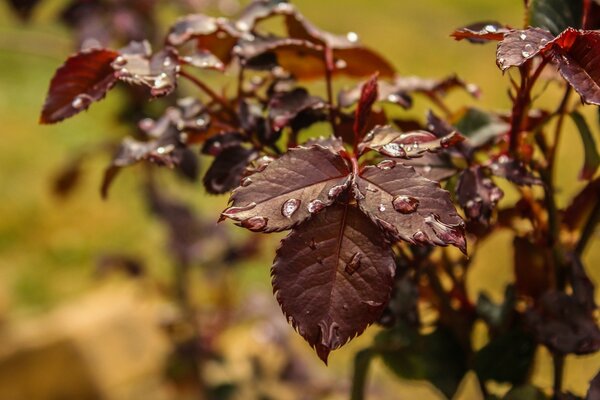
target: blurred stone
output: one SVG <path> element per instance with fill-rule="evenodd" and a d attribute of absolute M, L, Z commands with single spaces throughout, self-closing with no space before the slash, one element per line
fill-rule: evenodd
<path fill-rule="evenodd" d="M 161 375 L 170 346 L 167 337 L 161 332 L 158 319 L 161 309 L 160 302 L 134 284 L 106 287 L 62 307 L 46 315 L 6 324 L 0 328 L 0 399 L 23 400 L 76 400 L 98 399 L 117 400 L 134 399 L 161 400 L 170 398 Z"/>

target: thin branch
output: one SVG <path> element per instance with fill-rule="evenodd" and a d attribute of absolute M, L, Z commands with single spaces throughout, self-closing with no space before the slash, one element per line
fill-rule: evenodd
<path fill-rule="evenodd" d="M 227 101 L 227 100 L 215 92 L 208 86 L 203 82 L 194 76 L 183 70 L 178 73 L 191 82 L 211 98 L 215 102 L 221 105 L 224 111 L 228 114 L 237 122 L 239 118 L 238 117 L 235 111 Z"/>

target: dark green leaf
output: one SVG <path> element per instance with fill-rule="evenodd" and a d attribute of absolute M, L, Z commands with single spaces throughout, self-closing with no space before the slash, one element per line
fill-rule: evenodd
<path fill-rule="evenodd" d="M 582 1 L 574 0 L 531 0 L 529 16 L 529 23 L 531 26 L 543 28 L 548 30 L 555 35 L 557 35 L 568 27 L 580 28 L 582 21 Z"/>
<path fill-rule="evenodd" d="M 592 133 L 584 117 L 581 113 L 574 111 L 570 115 L 577 127 L 583 143 L 585 155 L 584 161 L 584 165 L 579 175 L 580 179 L 588 180 L 592 179 L 600 165 L 600 156 Z"/>

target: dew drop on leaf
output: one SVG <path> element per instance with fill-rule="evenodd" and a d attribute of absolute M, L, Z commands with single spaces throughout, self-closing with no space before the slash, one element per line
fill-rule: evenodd
<path fill-rule="evenodd" d="M 527 38 L 526 34 L 525 33 L 521 33 L 519 37 L 520 37 L 521 40 L 526 40 Z"/>
<path fill-rule="evenodd" d="M 368 301 L 362 301 L 362 303 L 372 307 L 379 307 L 383 304 L 382 303 L 370 300 L 366 300 Z"/>
<path fill-rule="evenodd" d="M 347 264 L 345 268 L 345 272 L 351 275 L 355 272 L 360 268 L 362 255 L 360 252 L 356 252 L 352 257 L 350 261 Z"/>
<path fill-rule="evenodd" d="M 249 177 L 247 177 L 242 179 L 240 184 L 242 187 L 246 187 L 250 185 L 252 183 L 252 179 Z"/>
<path fill-rule="evenodd" d="M 464 248 L 464 239 L 463 235 L 458 226 L 449 225 L 441 221 L 438 215 L 432 214 L 425 218 L 425 222 L 433 229 L 438 238 L 445 242 L 450 243 L 456 243 L 461 249 Z"/>
<path fill-rule="evenodd" d="M 427 235 L 423 231 L 419 230 L 413 234 L 413 239 L 418 243 L 429 243 L 429 239 Z"/>
<path fill-rule="evenodd" d="M 287 218 L 291 218 L 293 214 L 297 211 L 301 203 L 301 200 L 293 198 L 292 198 L 283 203 L 281 211 L 282 215 L 286 217 Z"/>
<path fill-rule="evenodd" d="M 253 202 L 245 206 L 235 207 L 231 207 L 224 211 L 223 214 L 224 215 L 229 217 L 234 216 L 239 213 L 251 210 L 255 208 L 257 204 Z"/>
<path fill-rule="evenodd" d="M 386 159 L 377 164 L 377 167 L 382 170 L 389 170 L 395 167 L 396 166 L 396 162 L 392 160 L 388 159 Z"/>
<path fill-rule="evenodd" d="M 308 245 L 311 250 L 316 250 L 317 246 L 314 238 L 313 237 Z"/>
<path fill-rule="evenodd" d="M 386 209 L 385 205 L 383 204 L 379 204 L 378 209 L 380 212 L 384 212 Z"/>
<path fill-rule="evenodd" d="M 395 157 L 404 157 L 406 156 L 406 152 L 404 150 L 399 144 L 395 143 L 388 143 L 382 147 L 381 152 L 382 153 L 388 156 Z"/>
<path fill-rule="evenodd" d="M 328 192 L 328 195 L 329 199 L 334 199 L 336 198 L 345 190 L 346 186 L 347 185 L 335 185 L 337 186 L 333 186 Z"/>
<path fill-rule="evenodd" d="M 260 231 L 266 227 L 268 220 L 267 218 L 260 216 L 255 216 L 242 221 L 241 225 L 246 228 L 253 231 Z"/>
<path fill-rule="evenodd" d="M 307 207 L 308 211 L 312 214 L 317 213 L 326 207 L 325 202 L 324 204 L 321 200 L 315 199 L 309 203 Z"/>
<path fill-rule="evenodd" d="M 417 209 L 419 205 L 419 200 L 413 197 L 404 195 L 400 195 L 393 198 L 392 204 L 395 210 L 403 214 L 409 214 L 414 213 Z"/>
<path fill-rule="evenodd" d="M 526 44 L 523 49 L 521 54 L 522 54 L 523 57 L 529 57 L 534 51 L 533 46 L 530 44 Z"/>

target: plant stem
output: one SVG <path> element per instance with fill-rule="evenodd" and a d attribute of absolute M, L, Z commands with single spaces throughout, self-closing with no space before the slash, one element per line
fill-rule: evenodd
<path fill-rule="evenodd" d="M 236 112 L 232 109 L 230 104 L 221 96 L 215 92 L 208 86 L 203 82 L 194 76 L 190 74 L 182 69 L 179 73 L 182 77 L 186 78 L 211 98 L 215 102 L 221 105 L 224 111 L 232 117 L 234 121 L 238 122 L 238 117 Z"/>
<path fill-rule="evenodd" d="M 363 400 L 364 398 L 368 372 L 371 361 L 375 353 L 373 349 L 364 349 L 356 354 L 354 362 L 354 373 L 352 381 L 351 396 L 351 400 Z"/>
<path fill-rule="evenodd" d="M 326 87 L 327 95 L 327 99 L 329 106 L 329 119 L 332 129 L 334 136 L 339 137 L 337 130 L 337 109 L 334 103 L 333 93 L 332 78 L 333 71 L 335 67 L 333 60 L 333 51 L 330 46 L 326 46 L 324 51 L 325 73 Z"/>
<path fill-rule="evenodd" d="M 553 354 L 554 378 L 553 388 L 554 396 L 553 398 L 558 398 L 558 395 L 562 392 L 562 388 L 564 373 L 564 363 L 565 359 L 564 355 L 557 354 Z"/>

